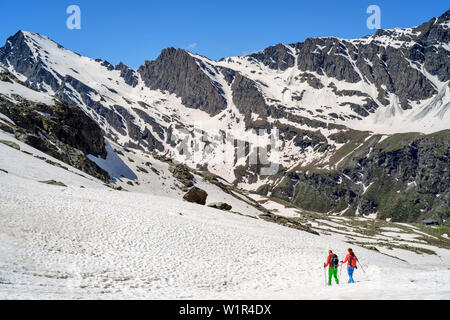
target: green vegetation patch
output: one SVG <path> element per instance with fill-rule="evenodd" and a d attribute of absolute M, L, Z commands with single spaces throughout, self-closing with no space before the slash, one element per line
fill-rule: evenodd
<path fill-rule="evenodd" d="M 381 142 L 377 145 L 377 148 L 381 149 L 386 152 L 391 152 L 402 149 L 403 148 L 422 136 L 423 134 L 415 132 L 411 133 L 405 133 L 395 134 L 387 138 Z"/>

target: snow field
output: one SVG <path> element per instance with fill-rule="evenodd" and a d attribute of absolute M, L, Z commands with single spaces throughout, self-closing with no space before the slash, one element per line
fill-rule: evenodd
<path fill-rule="evenodd" d="M 173 198 L 138 192 L 120 192 L 104 187 L 102 183 L 84 178 L 65 170 L 56 168 L 25 153 L 0 145 L 0 168 L 7 170 L 8 174 L 0 171 L 0 240 L 0 298 L 51 299 L 353 299 L 412 299 L 448 299 L 450 295 L 450 273 L 447 268 L 449 259 L 448 250 L 442 252 L 443 264 L 414 265 L 365 249 L 352 246 L 363 264 L 365 273 L 358 269 L 355 278 L 358 282 L 353 286 L 345 284 L 345 270 L 342 270 L 342 286 L 325 287 L 322 266 L 330 247 L 342 257 L 349 245 L 337 236 L 314 235 L 260 220 L 189 203 Z M 64 188 L 38 183 L 46 177 L 64 182 L 68 187 Z"/>

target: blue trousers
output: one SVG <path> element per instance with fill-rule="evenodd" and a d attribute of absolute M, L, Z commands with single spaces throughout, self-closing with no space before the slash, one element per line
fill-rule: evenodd
<path fill-rule="evenodd" d="M 347 271 L 348 273 L 349 279 L 348 283 L 354 283 L 353 275 L 355 268 L 351 267 L 347 267 Z"/>

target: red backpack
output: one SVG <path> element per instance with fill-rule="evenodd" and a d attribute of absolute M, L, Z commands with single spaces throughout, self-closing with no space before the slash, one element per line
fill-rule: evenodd
<path fill-rule="evenodd" d="M 349 259 L 349 263 L 350 267 L 357 268 L 357 264 L 358 258 L 357 260 L 356 256 L 352 256 L 350 255 Z"/>

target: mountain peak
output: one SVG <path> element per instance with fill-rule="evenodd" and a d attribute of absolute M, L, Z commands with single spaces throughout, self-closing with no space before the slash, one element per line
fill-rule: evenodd
<path fill-rule="evenodd" d="M 172 46 L 163 50 L 157 59 L 152 61 L 147 61 L 138 70 L 146 86 L 154 90 L 162 90 L 167 91 L 181 97 L 184 104 L 189 107 L 195 109 L 199 109 L 206 112 L 211 115 L 216 115 L 226 108 L 226 101 L 222 95 L 222 90 L 216 84 L 212 83 L 209 77 L 205 72 L 199 60 L 184 49 L 176 49 Z"/>
<path fill-rule="evenodd" d="M 438 18 L 438 21 L 441 23 L 450 21 L 450 9 L 447 10 L 447 11 Z"/>
<path fill-rule="evenodd" d="M 18 42 L 24 42 L 26 39 L 25 34 L 26 36 L 26 31 L 20 30 L 17 33 L 12 36 L 9 37 L 6 42 L 5 47 L 9 45 L 11 45 L 10 46 L 15 44 Z"/>
<path fill-rule="evenodd" d="M 169 47 L 162 50 L 158 59 L 166 57 L 168 57 L 176 55 L 184 55 L 189 53 L 185 50 L 180 48 L 170 47 Z"/>
<path fill-rule="evenodd" d="M 44 40 L 55 42 L 54 41 L 47 37 L 38 33 L 33 32 L 24 30 L 19 30 L 16 34 L 8 39 L 9 40 L 14 43 L 18 41 L 24 41 L 26 42 L 34 40 L 37 41 L 39 38 L 41 41 Z"/>
<path fill-rule="evenodd" d="M 16 62 L 27 60 L 34 56 L 29 44 L 27 40 L 27 32 L 20 30 L 14 35 L 8 38 L 5 45 L 0 48 L 0 64 L 3 64 L 6 68 L 12 65 L 16 65 Z M 16 70 L 20 73 L 25 70 Z"/>

